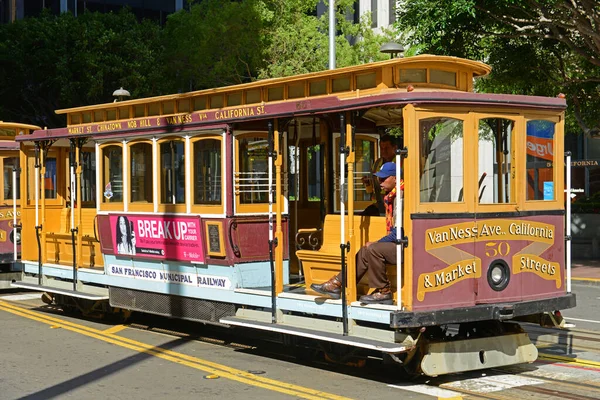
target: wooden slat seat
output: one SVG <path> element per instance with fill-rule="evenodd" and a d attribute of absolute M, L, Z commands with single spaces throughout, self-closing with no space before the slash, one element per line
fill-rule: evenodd
<path fill-rule="evenodd" d="M 48 260 L 58 264 L 72 265 L 73 261 L 73 254 L 71 228 L 71 208 L 65 208 L 61 210 L 60 221 L 60 226 L 58 232 L 46 232 L 47 256 Z M 81 258 L 82 266 L 92 268 L 98 265 L 102 265 L 102 259 L 99 257 L 100 253 L 96 247 L 100 243 L 95 239 L 94 230 L 94 219 L 96 212 L 96 208 L 85 208 L 81 210 L 82 214 L 81 228 L 82 238 Z M 76 213 L 80 210 L 75 209 Z"/>
<path fill-rule="evenodd" d="M 312 247 L 316 249 L 301 249 L 296 251 L 297 258 L 301 261 L 304 274 L 306 287 L 309 288 L 311 284 L 324 282 L 341 271 L 340 229 L 341 219 L 340 215 L 329 214 L 325 218 L 321 234 L 320 244 L 313 243 L 317 230 L 302 230 L 305 235 L 313 234 L 313 240 Z M 354 233 L 356 237 L 358 246 L 362 247 L 368 242 L 374 242 L 386 235 L 386 228 L 385 217 L 371 216 L 354 216 Z M 357 287 L 357 293 L 366 294 L 369 288 L 366 274 Z M 394 288 L 396 280 L 396 265 L 387 265 L 388 276 Z M 348 216 L 344 225 L 348 228 Z"/>

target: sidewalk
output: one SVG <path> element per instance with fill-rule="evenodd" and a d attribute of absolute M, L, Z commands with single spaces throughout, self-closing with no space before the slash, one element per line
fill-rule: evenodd
<path fill-rule="evenodd" d="M 572 280 L 575 282 L 583 282 L 594 283 L 600 285 L 600 260 L 572 260 Z"/>

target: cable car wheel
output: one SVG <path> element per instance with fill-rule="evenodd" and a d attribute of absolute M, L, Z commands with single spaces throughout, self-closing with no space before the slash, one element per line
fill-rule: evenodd
<path fill-rule="evenodd" d="M 324 354 L 324 359 L 328 362 L 354 367 L 363 367 L 366 363 L 365 357 L 359 354 L 360 350 L 359 348 L 354 347 L 341 344 L 325 342 L 321 342 L 319 345 Z"/>
<path fill-rule="evenodd" d="M 91 300 L 62 295 L 60 294 L 53 294 L 53 304 L 61 309 L 65 314 L 88 317 L 96 319 L 101 319 L 113 322 L 124 322 L 131 314 L 128 310 L 124 310 L 119 308 L 114 308 L 109 305 L 107 301 L 103 301 Z"/>

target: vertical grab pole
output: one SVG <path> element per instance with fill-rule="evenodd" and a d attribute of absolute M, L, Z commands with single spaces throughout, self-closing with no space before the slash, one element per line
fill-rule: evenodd
<path fill-rule="evenodd" d="M 403 248 L 406 244 L 408 240 L 404 237 L 403 224 L 403 193 L 401 188 L 402 168 L 401 166 L 402 158 L 406 157 L 408 152 L 406 148 L 400 149 L 398 145 L 396 152 L 395 160 L 396 168 L 396 192 L 395 211 L 396 217 L 395 221 L 396 229 L 396 236 L 397 280 L 396 284 L 397 288 L 397 309 L 402 311 L 402 278 Z"/>
<path fill-rule="evenodd" d="M 40 166 L 41 168 L 40 159 L 40 143 L 36 141 L 34 146 L 35 152 L 35 224 L 36 236 L 38 247 L 38 283 L 41 287 L 42 283 L 42 255 L 40 235 L 41 226 L 39 223 L 39 194 Z"/>
<path fill-rule="evenodd" d="M 269 120 L 268 125 L 268 199 L 269 205 L 268 209 L 269 239 L 269 251 L 271 274 L 271 299 L 272 323 L 277 323 L 276 306 L 276 281 L 273 248 L 274 250 L 273 217 L 273 192 L 272 188 L 273 174 L 273 154 L 274 156 L 273 139 L 274 131 L 273 122 Z"/>
<path fill-rule="evenodd" d="M 396 191 L 395 212 L 396 216 L 395 220 L 396 228 L 396 248 L 397 266 L 396 264 L 397 272 L 396 274 L 397 278 L 397 306 L 398 310 L 402 310 L 402 298 L 401 294 L 402 274 L 402 242 L 401 240 L 403 235 L 402 224 L 402 207 L 403 197 L 400 190 L 401 190 L 400 184 L 401 180 L 401 160 L 400 149 L 397 148 L 395 157 L 396 169 Z"/>
<path fill-rule="evenodd" d="M 340 174 L 340 212 L 341 216 L 340 221 L 341 229 L 340 240 L 341 262 L 342 281 L 341 296 L 343 324 L 343 335 L 348 336 L 348 315 L 346 303 L 347 271 L 345 260 L 345 254 L 349 247 L 349 243 L 346 245 L 345 238 L 345 200 L 346 196 L 345 187 L 345 176 L 346 128 L 345 117 L 343 113 L 340 113 L 340 145 L 339 149 L 340 153 L 340 164 L 339 168 Z"/>
<path fill-rule="evenodd" d="M 571 152 L 565 152 L 566 158 L 566 189 L 567 194 L 566 199 L 566 232 L 565 236 L 566 246 L 566 287 L 567 293 L 571 293 L 571 224 Z"/>
<path fill-rule="evenodd" d="M 13 247 L 14 255 L 13 260 L 16 262 L 18 259 L 18 255 L 17 242 L 20 241 L 20 235 L 21 225 L 17 223 L 17 207 L 16 203 L 17 199 L 17 173 L 20 169 L 17 164 L 19 161 L 19 157 L 16 157 L 13 166 L 12 178 L 12 182 L 13 214 Z"/>
<path fill-rule="evenodd" d="M 75 219 L 75 210 L 76 184 L 75 169 L 77 163 L 75 159 L 75 139 L 70 139 L 70 151 L 69 155 L 70 161 L 70 183 L 71 187 L 70 206 L 71 233 L 73 258 L 73 291 L 77 291 L 77 270 L 76 241 L 75 236 L 78 229 L 75 226 L 74 217 Z"/>

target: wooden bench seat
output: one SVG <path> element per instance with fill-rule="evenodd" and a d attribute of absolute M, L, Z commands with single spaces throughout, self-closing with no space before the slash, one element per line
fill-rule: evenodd
<path fill-rule="evenodd" d="M 73 261 L 73 253 L 71 229 L 71 208 L 64 208 L 61 212 L 59 229 L 55 232 L 46 232 L 46 241 L 47 259 L 52 262 L 65 265 L 72 265 Z M 94 219 L 96 212 L 96 208 L 85 208 L 81 210 L 82 212 L 82 221 L 81 225 L 82 233 L 81 263 L 80 267 L 94 268 L 103 265 L 99 250 L 99 242 L 95 240 L 94 229 Z"/>
<path fill-rule="evenodd" d="M 309 288 L 311 284 L 324 282 L 341 271 L 340 229 L 341 219 L 340 215 L 329 214 L 325 218 L 322 230 L 312 229 L 299 230 L 297 237 L 297 242 L 310 244 L 311 249 L 298 249 L 295 254 L 302 265 L 306 287 Z M 354 216 L 354 230 L 357 246 L 362 247 L 368 242 L 374 242 L 386 235 L 386 226 L 385 217 L 375 216 Z M 357 284 L 357 291 L 359 295 L 366 294 L 369 289 L 367 275 Z M 396 265 L 387 265 L 388 277 L 395 289 L 396 277 Z M 345 216 L 345 226 L 347 231 L 349 217 Z M 317 244 L 317 236 L 319 232 L 321 237 Z"/>

